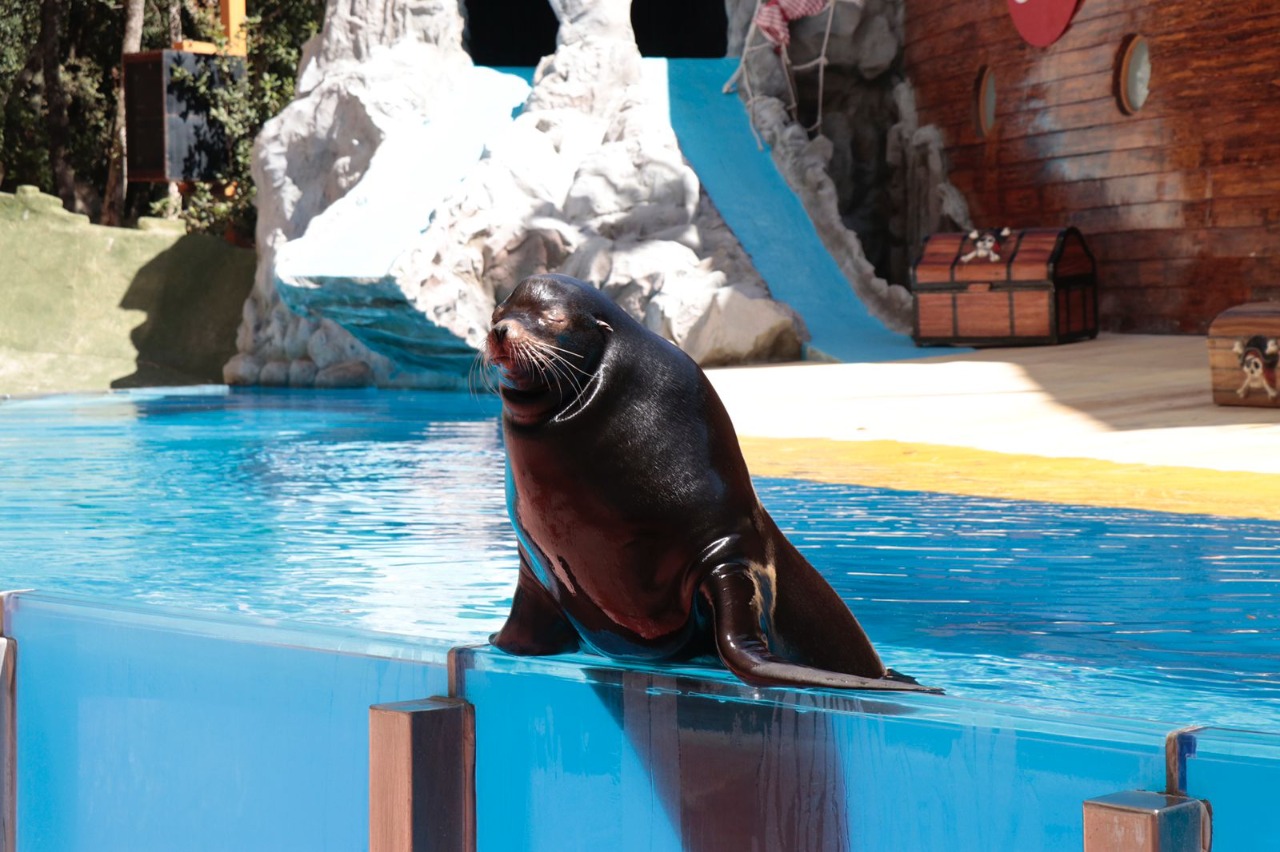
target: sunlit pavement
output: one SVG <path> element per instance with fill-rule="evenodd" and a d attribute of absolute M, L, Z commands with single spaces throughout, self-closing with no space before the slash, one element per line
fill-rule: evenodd
<path fill-rule="evenodd" d="M 943 349 L 929 359 L 875 364 L 801 364 L 712 370 L 708 372 L 730 411 L 755 475 L 793 476 L 888 487 L 1178 511 L 1280 519 L 1280 404 L 1267 408 L 1215 405 L 1211 400 L 1207 345 L 1202 336 L 1102 335 L 1096 340 L 1056 346 L 990 349 L 952 354 Z"/>

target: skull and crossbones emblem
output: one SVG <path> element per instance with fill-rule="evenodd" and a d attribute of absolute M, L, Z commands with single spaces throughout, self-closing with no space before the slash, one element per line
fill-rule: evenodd
<path fill-rule="evenodd" d="M 1245 377 L 1243 383 L 1236 391 L 1237 396 L 1244 399 L 1255 389 L 1264 390 L 1270 401 L 1275 401 L 1280 394 L 1277 388 L 1276 375 L 1277 364 L 1280 360 L 1280 341 L 1260 335 L 1256 335 L 1246 340 L 1237 340 L 1233 348 Z"/>
<path fill-rule="evenodd" d="M 1000 250 L 1001 246 L 1000 240 L 1008 237 L 1013 232 L 1007 227 L 998 231 L 993 229 L 983 230 L 973 230 L 968 235 L 968 239 L 973 242 L 975 248 L 960 257 L 961 263 L 968 263 L 976 259 L 985 259 L 993 263 L 1001 260 Z"/>

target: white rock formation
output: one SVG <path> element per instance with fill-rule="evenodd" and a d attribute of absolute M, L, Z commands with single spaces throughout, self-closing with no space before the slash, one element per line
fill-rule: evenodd
<path fill-rule="evenodd" d="M 258 270 L 237 339 L 238 354 L 224 367 L 224 379 L 233 384 L 286 384 L 291 382 L 329 386 L 370 384 L 451 384 L 436 375 L 417 377 L 353 339 L 338 323 L 318 313 L 304 318 L 290 311 L 281 300 L 276 279 L 277 253 L 291 241 L 303 237 L 314 219 L 358 185 L 388 134 L 429 120 L 431 106 L 447 97 L 449 83 L 470 69 L 470 61 L 461 48 L 462 19 L 455 4 L 444 0 L 329 0 L 323 29 L 304 49 L 295 101 L 265 125 L 255 144 L 253 169 L 258 201 Z M 425 69 L 441 72 L 433 75 L 420 73 Z"/>
<path fill-rule="evenodd" d="M 601 286 L 638 318 L 706 364 L 798 357 L 805 331 L 789 308 L 773 301 L 745 254 L 700 191 L 697 178 L 683 161 L 667 116 L 665 90 L 641 59 L 629 24 L 630 0 L 553 0 L 561 23 L 556 53 L 541 62 L 523 112 L 512 122 L 503 111 L 504 82 L 473 67 L 460 45 L 461 19 L 450 0 L 330 0 L 324 30 L 306 52 L 297 99 L 262 131 L 254 153 L 259 196 L 259 272 L 238 338 L 239 353 L 223 370 L 229 383 L 454 386 L 466 381 L 467 364 L 482 341 L 493 306 L 526 274 L 560 269 Z M 474 115 L 486 103 L 492 108 L 464 129 L 446 119 Z"/>

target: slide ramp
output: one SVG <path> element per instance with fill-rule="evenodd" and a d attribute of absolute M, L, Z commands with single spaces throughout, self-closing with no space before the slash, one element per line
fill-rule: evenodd
<path fill-rule="evenodd" d="M 875 362 L 919 358 L 939 353 L 917 347 L 909 336 L 891 331 L 868 311 L 821 240 L 801 202 L 774 165 L 769 150 L 759 146 L 739 96 L 723 94 L 721 89 L 739 64 L 737 59 L 665 59 L 671 120 L 682 151 L 714 204 L 744 247 L 775 298 L 789 305 L 802 317 L 811 335 L 810 348 L 844 362 Z"/>

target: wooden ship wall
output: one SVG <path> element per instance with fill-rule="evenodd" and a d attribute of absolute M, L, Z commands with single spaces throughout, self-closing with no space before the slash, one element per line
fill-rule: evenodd
<path fill-rule="evenodd" d="M 943 130 L 951 182 L 967 197 L 975 227 L 1078 227 L 1097 259 L 1100 328 L 1115 332 L 1204 333 L 1214 316 L 1230 306 L 1255 300 L 1280 300 L 1280 5 L 1271 0 L 1208 3 L 1203 0 L 1081 0 L 1066 32 L 1047 48 L 1026 42 L 1012 19 L 1013 0 L 906 0 L 905 71 L 916 91 L 921 124 L 934 123 Z M 1142 107 L 1128 114 L 1120 100 L 1119 63 L 1134 35 L 1146 38 L 1151 67 L 1149 94 Z M 994 121 L 984 135 L 980 126 L 979 78 L 984 68 L 994 74 Z"/>

